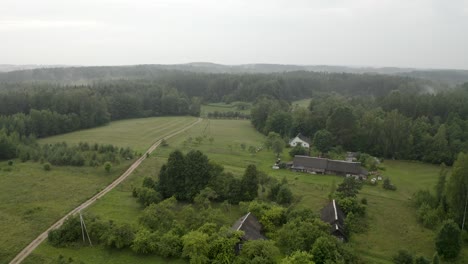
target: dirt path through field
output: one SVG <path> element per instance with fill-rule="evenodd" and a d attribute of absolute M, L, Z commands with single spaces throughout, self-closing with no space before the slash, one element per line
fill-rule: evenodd
<path fill-rule="evenodd" d="M 101 191 L 88 200 L 83 203 L 68 213 L 36 238 L 15 257 L 9 264 L 16 264 L 20 263 L 36 248 L 47 238 L 49 232 L 54 229 L 60 227 L 67 218 L 72 215 L 75 214 L 89 206 L 97 200 L 102 197 L 114 188 L 128 177 L 141 163 L 146 157 L 146 155 L 151 153 L 160 145 L 162 138 L 167 139 L 172 137 L 183 132 L 197 124 L 203 120 L 199 117 L 198 120 L 183 128 L 177 131 L 171 133 L 162 137 L 157 141 L 137 160 L 120 176 L 105 188 Z"/>

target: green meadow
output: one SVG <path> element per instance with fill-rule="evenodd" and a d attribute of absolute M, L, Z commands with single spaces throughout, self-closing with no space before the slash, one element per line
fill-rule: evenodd
<path fill-rule="evenodd" d="M 124 161 L 118 165 L 114 165 L 108 174 L 103 167 L 90 167 L 52 166 L 51 171 L 45 171 L 41 163 L 33 162 L 27 162 L 23 163 L 18 160 L 14 160 L 13 165 L 9 166 L 6 161 L 0 163 L 0 215 L 0 263 L 7 263 L 24 247 L 61 217 L 105 187 L 126 170 L 133 160 Z M 156 141 L 173 131 L 178 130 L 197 120 L 193 117 L 163 117 L 159 118 L 150 118 L 136 119 L 114 122 L 106 126 L 47 138 L 39 140 L 39 144 L 45 144 L 64 141 L 70 144 L 75 144 L 79 142 L 102 143 L 111 144 L 123 147 L 129 146 L 138 151 L 143 152 Z"/>
<path fill-rule="evenodd" d="M 264 136 L 256 131 L 247 120 L 205 120 L 194 127 L 168 140 L 168 146 L 159 148 L 123 183 L 85 211 L 87 213 L 97 215 L 104 219 L 119 222 L 125 222 L 137 225 L 142 208 L 132 196 L 131 192 L 134 186 L 140 186 L 144 176 L 157 177 L 159 169 L 173 150 L 178 149 L 185 151 L 196 149 L 203 151 L 211 160 L 223 165 L 226 170 L 240 176 L 248 164 L 254 164 L 262 170 L 279 179 L 286 178 L 297 199 L 296 206 L 311 208 L 318 212 L 327 202 L 332 183 L 340 184 L 342 178 L 337 176 L 296 173 L 285 170 L 274 170 L 270 168 L 275 161 L 275 154 L 265 149 L 253 154 L 246 151 L 250 146 L 259 147 L 263 144 Z M 360 198 L 366 198 L 368 202 L 366 223 L 368 227 L 366 232 L 352 235 L 350 243 L 368 263 L 391 263 L 391 258 L 399 249 L 406 249 L 415 254 L 431 258 L 435 251 L 434 240 L 435 232 L 422 226 L 417 223 L 415 210 L 411 205 L 411 195 L 419 189 L 432 189 L 438 177 L 439 167 L 422 163 L 388 160 L 383 163 L 386 169 L 383 174 L 389 177 L 397 187 L 397 192 L 383 190 L 381 182 L 376 186 L 365 185 L 361 191 Z M 54 263 L 60 255 L 87 263 L 179 263 L 181 260 L 163 259 L 153 256 L 138 256 L 128 250 L 118 251 L 105 249 L 100 246 L 62 249 L 43 243 L 24 263 Z M 458 263 L 463 263 L 468 257 L 468 248 L 466 245 Z M 241 215 L 234 208 L 228 217 L 233 221 Z M 283 161 L 291 160 L 288 154 L 289 149 L 285 149 L 281 157 Z M 200 144 L 194 143 L 196 137 L 203 138 Z"/>
<path fill-rule="evenodd" d="M 64 134 L 41 139 L 39 143 L 53 143 L 65 141 L 70 144 L 75 144 L 82 142 L 106 144 L 110 144 L 122 147 L 130 147 L 134 150 L 141 152 L 145 151 L 162 136 L 185 126 L 197 120 L 193 117 L 151 117 L 149 118 L 131 119 L 112 122 L 105 126 Z"/>
<path fill-rule="evenodd" d="M 211 103 L 202 105 L 201 110 L 201 115 L 202 117 L 206 117 L 208 113 L 212 113 L 216 111 L 219 112 L 238 112 L 246 114 L 250 114 L 250 109 L 238 109 L 236 105 L 240 102 L 234 102 L 230 103 Z M 242 103 L 245 104 L 247 103 Z"/>

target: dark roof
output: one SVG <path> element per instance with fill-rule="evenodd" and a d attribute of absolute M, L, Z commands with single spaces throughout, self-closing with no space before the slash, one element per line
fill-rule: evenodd
<path fill-rule="evenodd" d="M 310 145 L 311 143 L 311 139 L 305 136 L 300 133 L 297 135 L 298 138 L 306 142 Z"/>
<path fill-rule="evenodd" d="M 306 156 L 296 155 L 293 160 L 293 168 L 298 169 L 308 169 L 323 170 L 337 172 L 342 173 L 346 173 L 360 175 L 366 175 L 369 173 L 364 169 L 362 168 L 360 162 L 353 162 L 337 160 L 332 160 L 321 158 L 312 157 Z"/>
<path fill-rule="evenodd" d="M 309 168 L 326 170 L 327 168 L 328 159 L 311 157 L 308 156 L 296 155 L 293 160 L 293 167 L 296 168 Z"/>
<path fill-rule="evenodd" d="M 241 230 L 244 231 L 244 236 L 241 238 L 244 240 L 253 240 L 266 239 L 261 233 L 262 226 L 258 220 L 254 215 L 249 212 L 249 213 L 243 216 L 238 220 L 236 222 L 232 227 L 233 230 L 237 231 Z"/>
<path fill-rule="evenodd" d="M 328 163 L 327 170 L 345 173 L 357 174 L 361 174 L 361 163 L 359 162 L 352 162 L 337 160 L 329 160 Z"/>
<path fill-rule="evenodd" d="M 332 202 L 331 202 L 324 207 L 321 211 L 321 220 L 331 225 L 330 233 L 345 240 L 347 239 L 345 234 L 344 227 L 345 214 L 344 213 L 339 206 L 335 201 L 336 200 L 332 200 Z"/>
<path fill-rule="evenodd" d="M 333 225 L 334 224 L 338 224 L 344 227 L 344 223 L 345 215 L 344 213 L 339 206 L 335 201 L 336 200 L 333 200 L 325 206 L 321 211 L 321 220 L 325 222 Z"/>

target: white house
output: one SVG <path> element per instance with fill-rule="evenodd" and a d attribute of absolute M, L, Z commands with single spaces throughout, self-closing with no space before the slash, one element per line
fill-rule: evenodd
<path fill-rule="evenodd" d="M 311 143 L 310 139 L 304 136 L 300 133 L 297 136 L 289 141 L 289 145 L 292 147 L 299 145 L 305 148 L 309 148 Z"/>

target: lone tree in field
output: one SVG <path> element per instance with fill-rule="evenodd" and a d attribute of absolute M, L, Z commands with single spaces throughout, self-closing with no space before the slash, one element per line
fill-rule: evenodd
<path fill-rule="evenodd" d="M 106 162 L 104 165 L 104 168 L 107 173 L 109 173 L 112 167 L 112 164 L 110 162 Z"/>
<path fill-rule="evenodd" d="M 436 244 L 436 248 L 438 255 L 445 259 L 452 259 L 456 258 L 459 254 L 461 250 L 462 244 L 461 236 L 461 232 L 457 224 L 451 220 L 446 220 L 443 224 L 437 235 L 435 243 Z"/>
<path fill-rule="evenodd" d="M 280 135 L 279 134 L 274 132 L 270 132 L 267 137 L 266 141 L 265 142 L 265 147 L 266 145 L 267 149 L 271 149 L 277 156 L 282 153 L 284 146 L 284 142 Z"/>

